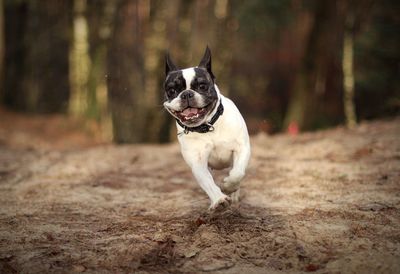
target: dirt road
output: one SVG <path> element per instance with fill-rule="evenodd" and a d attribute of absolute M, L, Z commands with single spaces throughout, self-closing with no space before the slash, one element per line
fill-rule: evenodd
<path fill-rule="evenodd" d="M 284 135 L 272 136 L 259 135 L 252 138 L 253 157 L 242 189 L 243 197 L 240 205 L 218 215 L 207 216 L 208 199 L 195 182 L 189 170 L 182 160 L 177 144 L 165 145 L 130 145 L 125 146 L 103 145 L 87 148 L 64 149 L 9 146 L 3 143 L 0 147 L 0 273 L 227 273 L 400 273 L 400 118 L 394 120 L 366 123 L 353 130 L 336 129 L 292 137 Z"/>

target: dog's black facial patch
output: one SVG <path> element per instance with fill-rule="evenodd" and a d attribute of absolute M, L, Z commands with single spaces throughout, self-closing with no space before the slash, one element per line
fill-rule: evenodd
<path fill-rule="evenodd" d="M 182 71 L 176 71 L 169 73 L 164 84 L 165 95 L 165 99 L 169 101 L 170 101 L 175 98 L 176 98 L 179 93 L 186 89 L 186 83 L 182 73 Z"/>
<path fill-rule="evenodd" d="M 214 86 L 214 82 L 211 76 L 205 69 L 201 68 L 194 68 L 195 72 L 195 76 L 191 82 L 189 87 L 193 90 L 206 97 L 211 101 L 218 98 L 217 93 Z"/>

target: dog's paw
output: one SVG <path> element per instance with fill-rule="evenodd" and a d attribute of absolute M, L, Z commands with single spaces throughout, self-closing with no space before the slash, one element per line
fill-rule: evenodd
<path fill-rule="evenodd" d="M 244 176 L 244 173 L 238 172 L 233 172 L 231 171 L 229 175 L 230 176 L 225 177 L 222 184 L 221 189 L 225 194 L 230 194 L 237 191 L 238 190 L 240 186 L 240 182 Z"/>
<path fill-rule="evenodd" d="M 229 178 L 225 178 L 223 184 L 221 185 L 221 189 L 226 195 L 231 194 L 239 190 L 240 185 L 240 181 L 234 181 L 226 180 Z"/>
<path fill-rule="evenodd" d="M 209 211 L 212 212 L 221 212 L 225 210 L 230 207 L 230 206 L 232 202 L 231 198 L 227 196 L 225 196 L 221 198 L 216 202 L 210 206 Z"/>

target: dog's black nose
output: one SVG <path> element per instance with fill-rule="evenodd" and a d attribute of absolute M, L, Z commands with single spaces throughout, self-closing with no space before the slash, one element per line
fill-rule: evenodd
<path fill-rule="evenodd" d="M 190 90 L 185 90 L 187 91 L 182 92 L 181 96 L 180 94 L 181 99 L 186 100 L 190 99 L 190 98 L 194 97 L 194 92 Z"/>

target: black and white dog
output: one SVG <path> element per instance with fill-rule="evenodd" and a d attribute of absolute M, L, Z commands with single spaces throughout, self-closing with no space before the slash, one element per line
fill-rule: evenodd
<path fill-rule="evenodd" d="M 164 84 L 165 94 L 164 106 L 176 120 L 179 141 L 183 158 L 190 167 L 195 178 L 211 200 L 210 210 L 220 210 L 230 205 L 231 201 L 237 202 L 239 198 L 239 192 L 240 182 L 243 178 L 250 158 L 250 145 L 248 132 L 244 119 L 233 102 L 221 94 L 215 82 L 215 78 L 211 68 L 211 53 L 208 46 L 201 61 L 198 66 L 179 70 L 174 64 L 169 56 L 166 57 L 166 79 Z M 228 176 L 224 178 L 221 188 L 216 185 L 208 167 L 216 169 L 231 168 Z"/>

